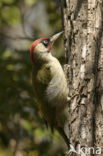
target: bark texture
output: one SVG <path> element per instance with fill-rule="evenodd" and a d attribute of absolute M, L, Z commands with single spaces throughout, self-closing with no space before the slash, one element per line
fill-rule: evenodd
<path fill-rule="evenodd" d="M 66 54 L 66 58 L 68 70 L 67 75 L 68 79 L 69 97 L 69 132 L 70 142 L 77 150 L 79 145 L 84 148 L 84 152 L 80 152 L 79 156 L 85 155 L 85 147 L 93 147 L 97 149 L 96 147 L 101 147 L 102 153 L 103 156 L 103 0 L 61 0 L 62 7 L 63 23 L 65 33 L 64 37 L 64 41 Z M 101 154 L 95 151 L 91 151 L 89 155 L 93 154 L 97 156 Z M 73 153 L 68 154 L 71 155 L 77 155 L 79 154 Z"/>

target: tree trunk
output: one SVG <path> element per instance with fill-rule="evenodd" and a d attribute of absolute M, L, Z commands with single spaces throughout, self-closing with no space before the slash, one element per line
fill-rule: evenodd
<path fill-rule="evenodd" d="M 62 8 L 63 21 L 64 31 L 65 32 L 64 37 L 64 41 L 66 54 L 66 58 L 68 70 L 67 75 L 68 79 L 69 97 L 69 134 L 70 142 L 77 152 L 71 152 L 67 155 L 93 155 L 93 154 L 97 156 L 103 153 L 103 0 L 61 0 Z"/>

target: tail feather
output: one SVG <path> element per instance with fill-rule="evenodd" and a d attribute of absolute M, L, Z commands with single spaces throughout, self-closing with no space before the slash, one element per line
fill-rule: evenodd
<path fill-rule="evenodd" d="M 57 130 L 63 138 L 65 142 L 67 145 L 68 149 L 70 149 L 70 141 L 66 134 L 65 133 L 62 127 L 56 127 Z"/>

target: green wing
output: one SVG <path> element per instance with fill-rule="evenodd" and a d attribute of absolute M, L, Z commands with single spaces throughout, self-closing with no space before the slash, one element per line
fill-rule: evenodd
<path fill-rule="evenodd" d="M 46 65 L 43 65 L 39 71 L 38 71 L 36 75 L 34 73 L 32 78 L 34 79 L 33 80 L 34 90 L 35 96 L 37 100 L 37 104 L 38 102 L 40 112 L 44 119 L 48 121 L 49 120 L 48 116 L 51 116 L 49 115 L 54 113 L 52 112 L 51 114 L 52 109 L 49 108 L 49 104 L 46 96 L 46 90 L 48 86 L 48 84 L 51 80 L 52 79 L 51 70 L 51 66 L 48 64 L 44 64 Z"/>
<path fill-rule="evenodd" d="M 43 65 L 41 69 L 38 71 L 37 76 L 36 78 L 38 82 L 42 85 L 48 85 L 48 84 L 51 80 L 52 77 L 51 72 L 51 66 L 47 64 L 45 65 Z"/>

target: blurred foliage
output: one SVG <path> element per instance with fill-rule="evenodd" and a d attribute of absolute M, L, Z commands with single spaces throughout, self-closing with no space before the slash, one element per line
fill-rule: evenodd
<path fill-rule="evenodd" d="M 12 25 L 19 24 L 21 21 L 20 13 L 19 9 L 15 6 L 10 7 L 6 6 L 8 7 L 4 7 L 1 12 L 1 18 L 5 20 L 7 23 L 7 24 Z"/>
<path fill-rule="evenodd" d="M 0 0 L 0 72 L 1 70 L 0 77 L 0 156 L 64 156 L 65 146 L 63 140 L 56 131 L 53 135 L 50 130 L 51 129 L 46 129 L 44 122 L 40 117 L 33 91 L 31 79 L 31 74 L 32 68 L 29 53 L 29 48 L 32 41 L 37 38 L 44 35 L 49 36 L 55 33 L 55 32 L 59 32 L 62 28 L 61 21 L 60 12 L 53 0 Z M 54 52 L 56 48 L 59 53 L 52 53 L 61 60 L 64 60 L 63 47 L 63 40 L 58 40 L 54 47 Z"/>

